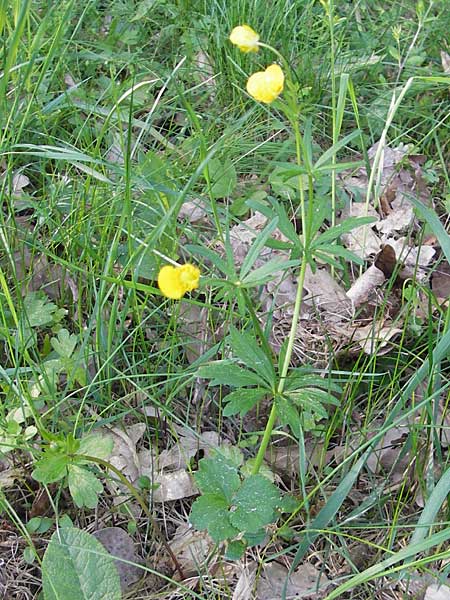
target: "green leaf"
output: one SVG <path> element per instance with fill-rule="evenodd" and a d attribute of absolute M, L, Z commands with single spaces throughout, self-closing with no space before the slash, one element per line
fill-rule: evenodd
<path fill-rule="evenodd" d="M 254 337 L 244 332 L 239 332 L 236 328 L 232 327 L 230 331 L 230 343 L 234 354 L 248 367 L 252 369 L 257 373 L 271 386 L 275 383 L 275 371 L 272 362 L 260 347 Z"/>
<path fill-rule="evenodd" d="M 98 495 L 103 492 L 103 486 L 94 473 L 82 467 L 75 465 L 69 465 L 68 470 L 68 484 L 71 495 L 76 505 L 80 508 L 84 506 L 88 508 L 95 508 L 98 503 Z"/>
<path fill-rule="evenodd" d="M 69 358 L 71 357 L 76 346 L 78 341 L 78 337 L 74 334 L 70 334 L 67 329 L 62 329 L 58 332 L 57 337 L 51 338 L 51 344 L 53 348 L 61 358 Z"/>
<path fill-rule="evenodd" d="M 266 243 L 276 228 L 278 223 L 278 217 L 275 217 L 255 238 L 244 259 L 239 274 L 242 281 L 250 271 L 254 263 L 261 254 L 261 252 Z"/>
<path fill-rule="evenodd" d="M 298 410 L 294 404 L 289 399 L 284 396 L 278 396 L 276 399 L 277 410 L 279 418 L 283 426 L 284 425 L 289 425 L 290 428 L 295 436 L 298 437 L 300 430 L 301 425 L 301 421 Z"/>
<path fill-rule="evenodd" d="M 51 528 L 54 523 L 54 519 L 47 517 L 32 517 L 26 524 L 26 528 L 29 533 L 37 533 L 42 534 L 47 532 Z"/>
<path fill-rule="evenodd" d="M 42 564 L 42 581 L 45 600 L 106 600 L 121 600 L 120 579 L 113 559 L 107 553 L 103 545 L 88 533 L 75 528 L 62 528 L 53 534 L 44 556 Z"/>
<path fill-rule="evenodd" d="M 233 499 L 233 503 L 235 510 L 231 513 L 230 520 L 233 525 L 242 532 L 256 533 L 263 527 L 274 522 L 274 513 L 276 508 L 280 501 L 280 493 L 277 487 L 266 478 L 261 475 L 251 475 L 245 480 Z"/>
<path fill-rule="evenodd" d="M 324 243 L 328 243 L 338 238 L 345 233 L 347 233 L 358 227 L 375 222 L 377 218 L 367 216 L 369 217 L 350 217 L 343 222 L 335 226 L 330 228 L 318 236 L 311 245 L 311 249 L 319 249 Z"/>
<path fill-rule="evenodd" d="M 32 327 L 41 327 L 50 324 L 54 321 L 54 317 L 57 307 L 54 303 L 49 301 L 47 297 L 41 292 L 31 292 L 26 295 L 24 299 L 24 320 L 26 324 Z"/>
<path fill-rule="evenodd" d="M 247 547 L 246 543 L 240 540 L 236 540 L 229 543 L 226 548 L 225 555 L 224 555 L 227 560 L 239 560 L 243 555 Z"/>
<path fill-rule="evenodd" d="M 214 158 L 209 161 L 208 166 L 209 177 L 211 181 L 211 191 L 213 198 L 222 198 L 230 196 L 237 184 L 237 177 L 236 170 L 230 159 L 221 160 Z"/>
<path fill-rule="evenodd" d="M 36 462 L 35 467 L 32 473 L 32 477 L 37 481 L 46 484 L 52 483 L 60 480 L 66 475 L 69 458 L 64 454 L 57 450 L 49 449 L 44 454 L 42 458 Z"/>
<path fill-rule="evenodd" d="M 204 494 L 215 495 L 223 497 L 227 502 L 231 502 L 233 495 L 240 485 L 240 479 L 235 465 L 231 461 L 217 453 L 211 458 L 204 458 L 199 461 L 199 469 L 194 475 L 195 480 L 200 490 Z"/>
<path fill-rule="evenodd" d="M 214 361 L 200 367 L 197 372 L 198 377 L 209 379 L 211 380 L 210 385 L 227 385 L 233 387 L 243 387 L 249 385 L 261 385 L 261 378 L 255 373 L 245 369 L 230 361 L 224 360 L 219 361 Z"/>
<path fill-rule="evenodd" d="M 196 499 L 192 506 L 190 517 L 190 522 L 199 530 L 207 530 L 213 540 L 218 542 L 235 537 L 239 532 L 236 528 L 231 525 L 230 520 L 229 505 L 223 496 L 211 494 L 206 494 Z"/>
<path fill-rule="evenodd" d="M 239 413 L 241 417 L 251 410 L 257 403 L 259 401 L 267 395 L 267 390 L 259 388 L 253 388 L 251 389 L 240 389 L 232 392 L 223 398 L 223 402 L 227 403 L 223 410 L 223 415 L 228 417 Z"/>
<path fill-rule="evenodd" d="M 79 454 L 97 458 L 104 460 L 108 460 L 112 452 L 114 444 L 113 437 L 107 434 L 103 435 L 93 433 L 86 436 L 81 439 L 77 454 Z"/>
<path fill-rule="evenodd" d="M 278 258 L 270 260 L 263 265 L 252 271 L 240 281 L 245 287 L 251 286 L 260 285 L 272 279 L 273 274 L 277 272 L 287 270 L 287 269 L 300 264 L 298 260 L 287 260 Z"/>

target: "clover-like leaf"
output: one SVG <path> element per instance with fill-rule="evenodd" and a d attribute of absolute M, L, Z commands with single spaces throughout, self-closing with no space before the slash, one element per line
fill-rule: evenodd
<path fill-rule="evenodd" d="M 191 523 L 199 530 L 207 530 L 213 540 L 218 542 L 235 537 L 240 532 L 230 522 L 229 504 L 222 495 L 206 494 L 196 499 L 192 506 L 190 517 Z"/>
<path fill-rule="evenodd" d="M 233 495 L 240 486 L 240 479 L 235 465 L 229 460 L 219 454 L 217 454 L 211 458 L 204 458 L 199 461 L 199 469 L 194 476 L 197 484 L 200 490 L 203 494 L 209 494 L 223 497 L 230 504 Z"/>

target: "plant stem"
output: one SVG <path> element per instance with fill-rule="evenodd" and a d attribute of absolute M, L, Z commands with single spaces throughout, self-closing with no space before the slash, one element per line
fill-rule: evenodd
<path fill-rule="evenodd" d="M 309 234 L 311 223 L 313 217 L 312 204 L 312 191 L 310 178 L 308 179 L 309 193 L 309 202 L 310 204 L 307 217 L 305 210 L 305 197 L 303 187 L 303 181 L 300 174 L 298 180 L 302 223 L 303 245 L 303 255 L 300 270 L 297 281 L 297 289 L 294 309 L 286 352 L 282 366 L 276 394 L 272 406 L 253 468 L 253 474 L 257 474 L 261 467 L 272 433 L 277 418 L 276 397 L 282 395 L 292 355 L 298 324 L 303 296 L 304 283 L 308 261 Z M 300 130 L 298 124 L 298 117 L 293 111 L 293 115 L 289 115 L 296 139 L 296 155 L 298 166 L 302 165 L 302 157 L 301 153 L 302 141 Z"/>

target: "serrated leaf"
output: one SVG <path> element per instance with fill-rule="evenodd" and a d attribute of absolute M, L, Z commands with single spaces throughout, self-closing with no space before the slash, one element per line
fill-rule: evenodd
<path fill-rule="evenodd" d="M 248 334 L 243 332 L 239 332 L 236 328 L 232 327 L 230 333 L 230 343 L 234 354 L 248 367 L 252 369 L 262 377 L 270 386 L 273 385 L 275 378 L 275 371 L 272 362 L 259 346 L 255 338 Z"/>
<path fill-rule="evenodd" d="M 236 540 L 229 543 L 226 548 L 225 555 L 224 555 L 227 560 L 239 560 L 243 555 L 246 549 L 247 545 L 246 543 L 240 540 Z"/>
<path fill-rule="evenodd" d="M 113 560 L 106 552 L 101 543 L 88 533 L 75 528 L 61 528 L 53 534 L 44 556 L 42 564 L 42 581 L 45 600 L 106 600 L 122 600 L 119 576 Z"/>
<path fill-rule="evenodd" d="M 58 332 L 57 337 L 51 338 L 51 344 L 53 348 L 61 358 L 70 358 L 74 351 L 78 341 L 78 337 L 74 334 L 70 334 L 67 329 L 62 329 Z"/>
<path fill-rule="evenodd" d="M 239 389 L 229 394 L 222 399 L 226 404 L 223 410 L 223 416 L 230 416 L 238 414 L 242 417 L 248 412 L 263 398 L 267 395 L 267 390 L 259 388 L 254 388 L 250 389 Z"/>
<path fill-rule="evenodd" d="M 24 322 L 31 327 L 38 327 L 50 324 L 54 321 L 55 312 L 57 311 L 57 306 L 46 297 L 43 293 L 37 292 L 31 292 L 26 295 L 23 302 L 24 304 Z"/>
<path fill-rule="evenodd" d="M 235 492 L 239 487 L 240 481 L 236 466 L 229 460 L 217 453 L 213 458 L 204 458 L 199 461 L 199 469 L 194 475 L 195 480 L 200 490 L 204 494 L 209 494 L 223 497 L 228 502 L 230 502 Z"/>
<path fill-rule="evenodd" d="M 276 398 L 276 402 L 278 415 L 280 420 L 283 425 L 289 425 L 294 435 L 298 437 L 301 425 L 301 421 L 298 410 L 294 404 L 287 397 L 282 396 Z"/>
<path fill-rule="evenodd" d="M 103 486 L 94 473 L 82 467 L 73 464 L 68 466 L 68 480 L 69 490 L 76 505 L 80 508 L 84 506 L 88 508 L 95 508 L 98 503 L 98 495 L 103 492 Z"/>
<path fill-rule="evenodd" d="M 102 435 L 93 433 L 95 434 L 90 434 L 84 437 L 80 440 L 80 445 L 77 454 L 79 454 L 106 460 L 110 457 L 113 449 L 114 443 L 113 437 L 110 435 Z"/>
<path fill-rule="evenodd" d="M 69 461 L 68 457 L 64 454 L 55 450 L 49 449 L 44 454 L 42 458 L 36 462 L 35 467 L 32 473 L 32 477 L 37 481 L 46 484 L 52 483 L 61 480 L 66 474 Z"/>
<path fill-rule="evenodd" d="M 233 499 L 233 504 L 235 508 L 230 517 L 231 524 L 242 532 L 256 533 L 262 528 L 269 524 L 274 522 L 274 513 L 276 508 L 280 501 L 280 493 L 277 487 L 266 478 L 259 474 L 257 475 L 252 475 L 245 480 Z"/>
<path fill-rule="evenodd" d="M 231 525 L 230 520 L 229 505 L 223 496 L 211 494 L 206 494 L 196 499 L 192 506 L 190 517 L 190 522 L 199 530 L 207 530 L 213 540 L 218 542 L 235 537 L 239 532 L 236 528 Z"/>
<path fill-rule="evenodd" d="M 227 385 L 233 387 L 242 387 L 250 385 L 261 385 L 261 378 L 255 373 L 243 368 L 232 362 L 224 360 L 222 361 L 216 361 L 202 366 L 198 369 L 197 374 L 200 378 L 210 379 L 210 385 Z"/>

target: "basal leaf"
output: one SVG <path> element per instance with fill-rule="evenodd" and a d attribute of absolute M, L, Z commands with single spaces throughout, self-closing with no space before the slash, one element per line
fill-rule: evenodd
<path fill-rule="evenodd" d="M 65 358 L 70 358 L 74 351 L 78 341 L 78 337 L 74 334 L 70 334 L 67 329 L 62 329 L 58 332 L 57 337 L 50 338 L 51 344 L 54 349 L 60 357 Z"/>
<path fill-rule="evenodd" d="M 228 502 L 230 502 L 234 494 L 240 485 L 240 479 L 235 465 L 229 460 L 219 454 L 215 454 L 212 458 L 204 458 L 199 461 L 199 469 L 194 475 L 196 483 L 203 494 L 209 494 L 223 497 Z"/>
<path fill-rule="evenodd" d="M 68 484 L 71 495 L 76 505 L 80 508 L 84 506 L 88 508 L 95 508 L 98 503 L 98 495 L 102 493 L 103 490 L 103 486 L 94 473 L 82 467 L 73 464 L 68 466 Z"/>
<path fill-rule="evenodd" d="M 263 527 L 275 521 L 274 513 L 277 506 L 280 502 L 280 493 L 277 487 L 262 475 L 251 475 L 245 480 L 233 499 L 233 503 L 235 510 L 231 512 L 230 521 L 239 531 L 252 533 L 256 533 Z"/>
<path fill-rule="evenodd" d="M 44 600 L 122 600 L 119 576 L 113 559 L 107 553 L 103 545 L 88 533 L 76 528 L 61 528 L 53 534 L 44 556 L 42 564 L 42 576 Z"/>
<path fill-rule="evenodd" d="M 42 458 L 36 462 L 35 467 L 32 473 L 32 477 L 37 481 L 46 484 L 58 481 L 66 475 L 69 458 L 64 454 L 55 450 L 49 449 L 44 454 Z"/>
<path fill-rule="evenodd" d="M 222 495 L 205 494 L 196 499 L 192 506 L 190 517 L 190 522 L 199 530 L 207 530 L 213 540 L 218 542 L 235 537 L 239 532 L 230 522 L 229 504 Z"/>
<path fill-rule="evenodd" d="M 99 434 L 94 433 L 86 436 L 81 439 L 77 454 L 86 455 L 92 457 L 99 458 L 103 460 L 108 460 L 112 452 L 114 444 L 114 441 L 111 435 Z"/>

